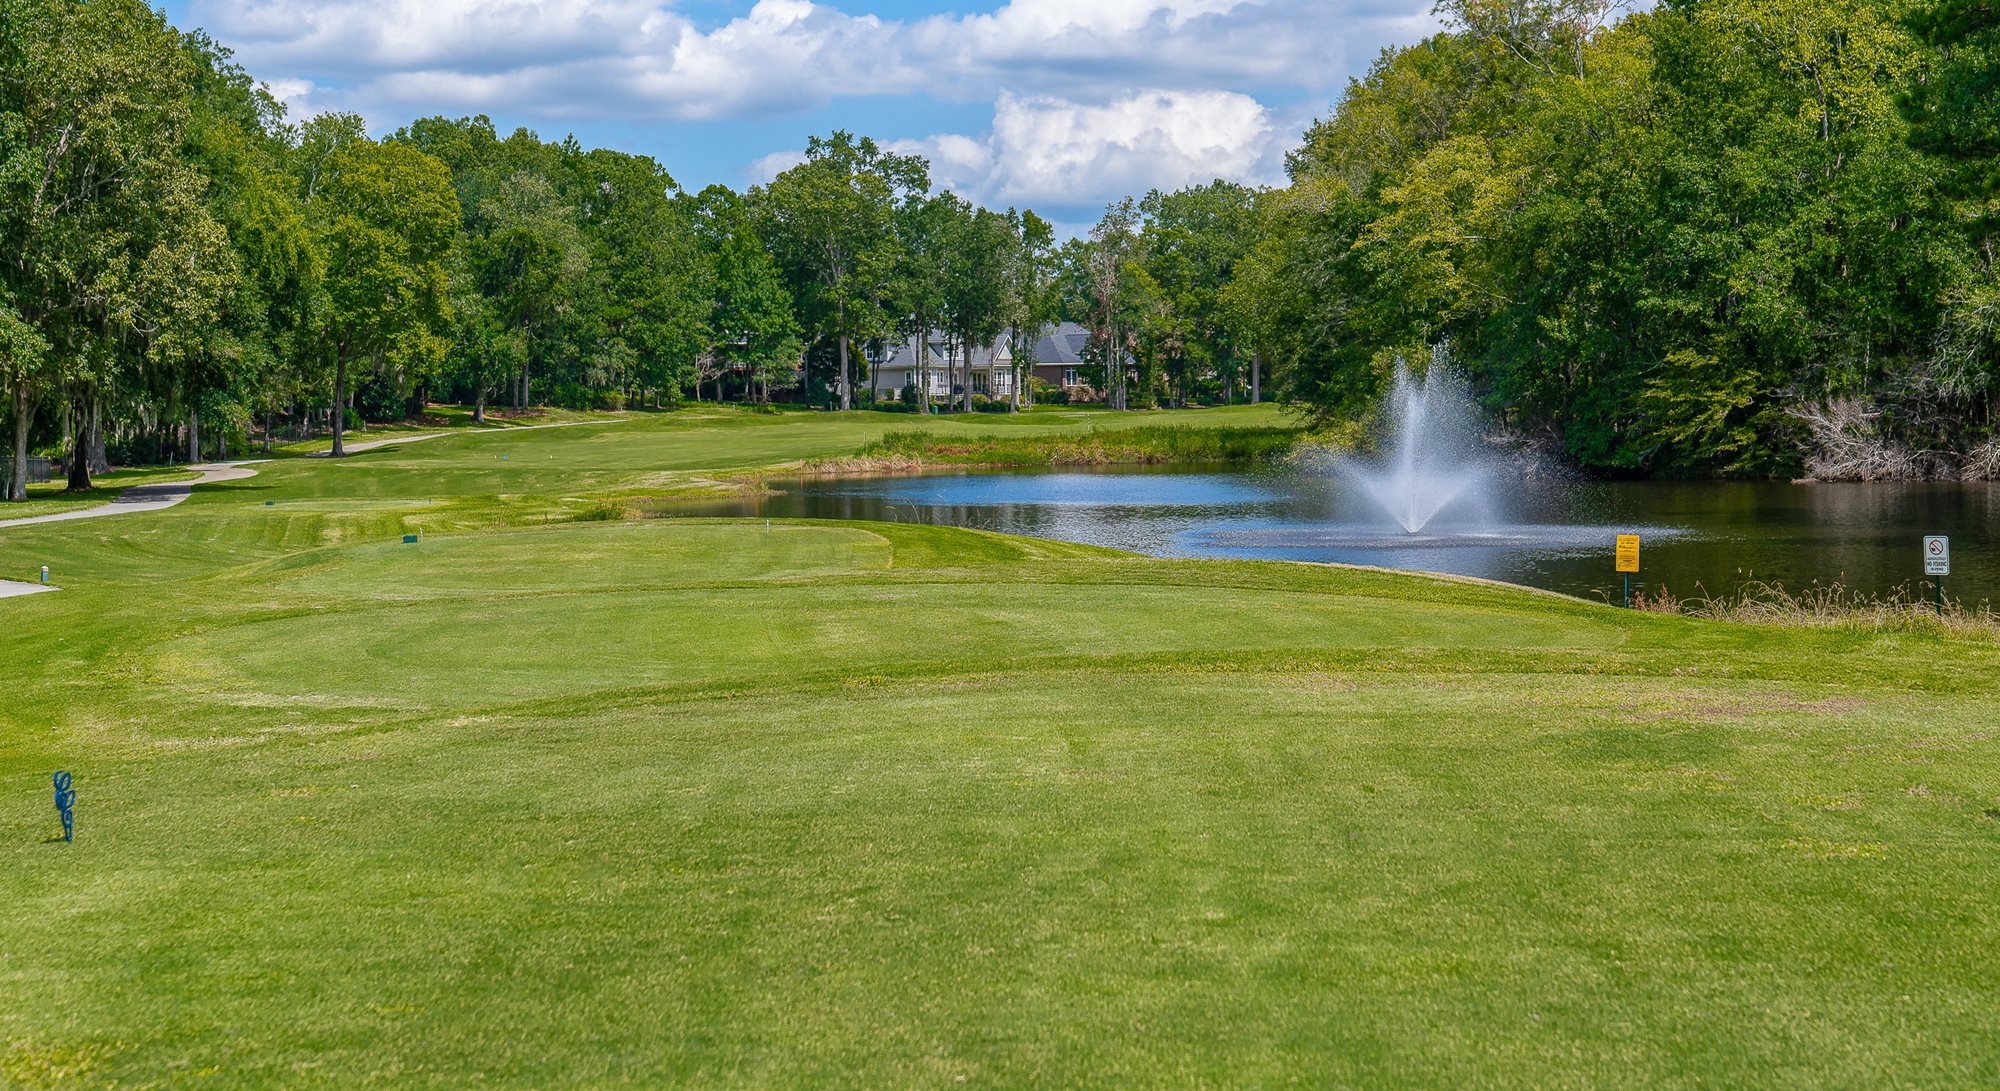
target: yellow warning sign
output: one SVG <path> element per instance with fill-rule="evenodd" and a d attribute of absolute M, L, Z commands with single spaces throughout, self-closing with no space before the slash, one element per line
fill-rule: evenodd
<path fill-rule="evenodd" d="M 1640 537 L 1636 535 L 1619 535 L 1616 539 L 1616 571 L 1623 573 L 1635 573 L 1640 570 L 1639 563 Z"/>

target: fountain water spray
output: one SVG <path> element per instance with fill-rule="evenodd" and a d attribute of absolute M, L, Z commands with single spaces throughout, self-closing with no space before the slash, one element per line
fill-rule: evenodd
<path fill-rule="evenodd" d="M 1368 496 L 1409 534 L 1417 534 L 1446 508 L 1457 508 L 1461 514 L 1486 511 L 1487 487 L 1493 478 L 1492 467 L 1480 437 L 1478 414 L 1464 381 L 1452 367 L 1447 346 L 1434 347 L 1430 364 L 1420 380 L 1399 359 L 1387 409 L 1382 461 L 1373 464 L 1343 457 L 1336 465 L 1341 475 L 1361 486 Z"/>

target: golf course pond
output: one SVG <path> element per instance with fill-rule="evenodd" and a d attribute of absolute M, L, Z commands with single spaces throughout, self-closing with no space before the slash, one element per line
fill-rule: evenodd
<path fill-rule="evenodd" d="M 683 510 L 684 514 L 879 520 L 951 525 L 1116 547 L 1161 556 L 1338 562 L 1478 576 L 1616 602 L 1623 589 L 1613 561 L 1614 538 L 1631 532 L 1642 535 L 1642 567 L 1634 589 L 1665 588 L 1680 596 L 1727 593 L 1755 580 L 1794 589 L 1838 582 L 1857 592 L 1928 594 L 1920 551 L 1924 534 L 1949 535 L 1953 568 L 1944 590 L 1967 603 L 2000 599 L 2000 485 L 1981 483 L 1801 484 L 1778 482 L 1526 482 L 1502 490 L 1496 509 L 1444 510 L 1418 533 L 1407 533 L 1338 476 L 1218 467 L 1118 467 L 1059 471 L 980 471 L 882 477 L 772 479 L 773 495 Z"/>

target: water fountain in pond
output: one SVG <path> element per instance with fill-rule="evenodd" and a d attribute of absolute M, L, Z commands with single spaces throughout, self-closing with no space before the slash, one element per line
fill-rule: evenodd
<path fill-rule="evenodd" d="M 1496 479 L 1495 468 L 1484 450 L 1478 413 L 1464 381 L 1451 366 L 1446 348 L 1438 346 L 1421 380 L 1399 361 L 1388 401 L 1382 460 L 1372 462 L 1344 456 L 1334 464 L 1339 474 L 1356 486 L 1410 536 L 1418 534 L 1448 510 L 1457 520 L 1483 524 L 1491 518 L 1490 487 Z"/>
<path fill-rule="evenodd" d="M 1225 473 L 1172 467 L 1120 472 L 976 473 L 808 482 L 800 490 L 819 497 L 776 513 L 811 517 L 907 519 L 996 529 L 1166 555 L 1330 562 L 1461 574 L 1537 583 L 1551 570 L 1610 572 L 1615 536 L 1639 531 L 1653 544 L 1680 533 L 1670 527 L 1639 525 L 1638 511 L 1617 512 L 1600 507 L 1590 486 L 1565 479 L 1558 466 L 1492 442 L 1464 381 L 1441 350 L 1422 370 L 1399 370 L 1380 407 L 1381 434 L 1369 452 L 1351 456 L 1301 454 L 1288 469 Z"/>

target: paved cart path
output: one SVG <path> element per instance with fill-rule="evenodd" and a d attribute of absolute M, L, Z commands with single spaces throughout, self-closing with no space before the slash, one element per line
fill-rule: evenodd
<path fill-rule="evenodd" d="M 199 471 L 202 476 L 189 481 L 135 486 L 124 491 L 108 503 L 90 508 L 26 518 L 0 521 L 1 528 L 156 511 L 172 507 L 187 499 L 196 485 L 245 478 L 255 475 L 250 463 L 212 463 L 189 466 L 190 470 Z"/>
<path fill-rule="evenodd" d="M 187 467 L 202 474 L 199 478 L 183 482 L 137 486 L 127 489 L 110 502 L 95 507 L 40 516 L 0 521 L 0 528 L 164 510 L 186 500 L 196 485 L 253 477 L 256 471 L 250 467 L 270 460 L 250 460 L 241 462 L 200 464 Z M 537 429 L 623 423 L 622 419 L 577 421 L 504 428 L 444 432 L 347 443 L 344 450 L 350 455 L 390 445 L 411 443 L 457 435 L 497 435 Z M 312 457 L 329 457 L 322 453 Z"/>
<path fill-rule="evenodd" d="M 12 597 L 61 590 L 55 586 L 9 580 L 0 580 L 0 598 Z"/>
<path fill-rule="evenodd" d="M 574 421 L 512 427 L 471 429 L 393 437 L 344 443 L 344 452 L 349 455 L 395 444 L 413 443 L 456 435 L 486 435 L 507 434 L 531 430 L 602 424 L 623 424 L 626 418 Z M 311 457 L 330 457 L 330 452 L 320 452 Z"/>

